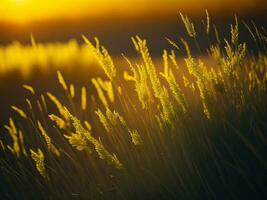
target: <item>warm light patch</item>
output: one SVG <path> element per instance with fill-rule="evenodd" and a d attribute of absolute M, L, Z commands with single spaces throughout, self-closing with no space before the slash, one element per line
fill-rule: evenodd
<path fill-rule="evenodd" d="M 262 7 L 266 6 L 266 1 L 262 0 L 238 0 L 234 1 L 230 0 L 203 0 L 200 5 L 197 0 L 55 0 L 0 0 L 0 21 L 26 22 L 30 21 L 59 18 L 79 18 L 87 16 L 96 16 L 111 15 L 115 13 L 123 15 L 135 15 L 137 16 L 141 13 L 160 13 L 164 14 L 174 12 L 176 13 L 180 10 L 186 10 L 190 12 L 198 12 L 203 11 L 206 7 L 210 10 L 223 10 L 229 8 L 233 10 L 251 9 L 259 5 Z"/>

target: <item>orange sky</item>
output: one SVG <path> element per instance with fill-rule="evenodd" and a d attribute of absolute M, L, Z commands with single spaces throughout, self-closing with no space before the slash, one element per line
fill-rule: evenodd
<path fill-rule="evenodd" d="M 193 12 L 197 12 L 206 8 L 210 10 L 218 10 L 222 11 L 224 9 L 241 10 L 239 11 L 253 9 L 267 6 L 266 0 L 0 0 L 0 20 L 2 21 L 25 22 L 57 18 L 80 18 L 88 16 L 100 16 L 115 13 L 122 15 L 137 15 L 156 12 L 166 13 L 177 12 L 180 10 L 185 10 Z"/>

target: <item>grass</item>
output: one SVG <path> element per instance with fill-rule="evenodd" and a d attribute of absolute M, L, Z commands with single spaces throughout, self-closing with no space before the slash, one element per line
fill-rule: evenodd
<path fill-rule="evenodd" d="M 22 45 L 20 42 L 16 41 L 6 46 L 0 46 L 0 54 L 1 64 L 0 75 L 4 75 L 13 71 L 18 71 L 23 75 L 24 80 L 29 78 L 34 74 L 34 70 L 38 70 L 46 72 L 54 71 L 58 69 L 71 69 L 72 67 L 77 65 L 81 68 L 85 68 L 96 64 L 93 56 L 89 48 L 85 45 L 79 45 L 77 41 L 73 39 L 65 43 L 60 42 L 48 43 L 37 43 L 32 35 L 31 41 L 32 45 Z"/>
<path fill-rule="evenodd" d="M 267 162 L 266 155 L 267 139 L 265 134 L 267 130 L 267 94 L 266 89 L 267 77 L 266 34 L 255 27 L 249 30 L 259 50 L 252 52 L 244 41 L 239 41 L 239 22 L 236 16 L 234 24 L 230 26 L 230 39 L 211 41 L 212 34 L 208 12 L 203 30 L 211 47 L 205 50 L 200 48 L 194 25 L 187 17 L 181 14 L 182 20 L 195 48 L 202 52 L 206 51 L 209 58 L 214 60 L 213 64 L 209 65 L 191 53 L 191 47 L 185 39 L 176 42 L 167 39 L 174 49 L 171 51 L 163 50 L 163 67 L 156 66 L 149 52 L 147 41 L 137 36 L 132 37 L 132 43 L 140 59 L 133 61 L 123 54 L 125 61 L 129 66 L 129 70 L 123 72 L 114 62 L 107 49 L 102 46 L 96 37 L 94 44 L 84 36 L 83 37 L 88 49 L 95 55 L 107 78 L 94 77 L 91 81 L 97 95 L 90 96 L 86 86 L 78 87 L 65 80 L 62 73 L 58 71 L 58 88 L 65 92 L 65 99 L 60 99 L 50 92 L 42 93 L 28 85 L 23 85 L 24 90 L 28 92 L 24 105 L 11 105 L 13 115 L 4 126 L 6 130 L 1 136 L 1 151 L 0 164 L 1 168 L 0 197 L 4 199 L 166 199 L 261 199 L 267 198 L 266 187 L 267 179 L 266 172 Z M 177 62 L 177 54 L 184 56 L 184 66 Z M 37 47 L 33 38 L 33 48 Z M 217 35 L 216 27 L 213 34 Z"/>

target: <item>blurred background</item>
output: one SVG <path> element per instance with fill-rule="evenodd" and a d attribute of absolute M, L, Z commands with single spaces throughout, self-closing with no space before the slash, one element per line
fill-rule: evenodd
<path fill-rule="evenodd" d="M 102 71 L 81 38 L 82 33 L 91 40 L 96 36 L 100 39 L 101 43 L 107 48 L 119 67 L 119 72 L 128 67 L 127 63 L 121 60 L 121 52 L 133 59 L 136 55 L 130 38 L 135 35 L 139 35 L 142 39 L 147 39 L 151 54 L 156 60 L 160 60 L 163 49 L 174 49 L 166 40 L 166 37 L 174 41 L 179 41 L 181 37 L 188 39 L 184 26 L 179 15 L 179 11 L 187 15 L 195 24 L 200 46 L 204 49 L 209 46 L 205 32 L 205 22 L 206 18 L 205 9 L 209 11 L 211 22 L 216 24 L 220 38 L 230 37 L 230 24 L 234 22 L 235 13 L 240 20 L 244 20 L 250 24 L 254 23 L 266 31 L 267 24 L 267 0 L 262 0 L 56 0 L 0 0 L 0 91 L 1 95 L 0 102 L 0 122 L 6 122 L 11 113 L 9 106 L 15 104 L 25 104 L 25 93 L 20 84 L 28 84 L 33 86 L 41 92 L 51 91 L 60 96 L 62 91 L 57 90 L 56 70 L 60 69 L 68 82 L 74 83 L 78 88 L 84 85 L 88 86 L 91 94 L 94 90 L 89 86 L 91 77 L 102 75 Z M 252 41 L 248 32 L 243 25 L 240 29 L 241 40 Z M 37 46 L 33 48 L 30 35 L 33 35 Z M 192 52 L 199 53 L 192 48 Z"/>
<path fill-rule="evenodd" d="M 179 39 L 184 30 L 179 15 L 179 11 L 183 12 L 196 22 L 201 23 L 201 19 L 205 19 L 205 9 L 208 9 L 211 19 L 217 24 L 220 34 L 229 31 L 229 22 L 232 22 L 234 14 L 238 14 L 239 18 L 253 20 L 258 24 L 265 26 L 267 13 L 267 0 L 161 0 L 56 0 L 0 0 L 0 44 L 5 45 L 10 43 L 15 40 L 19 41 L 23 44 L 29 43 L 30 34 L 33 34 L 38 42 L 65 42 L 73 38 L 81 42 L 80 34 L 84 34 L 90 38 L 98 36 L 105 46 L 110 50 L 112 54 L 120 54 L 123 52 L 133 53 L 130 37 L 137 34 L 148 39 L 153 53 L 157 54 L 161 54 L 163 48 L 167 46 L 165 36 L 175 40 Z"/>

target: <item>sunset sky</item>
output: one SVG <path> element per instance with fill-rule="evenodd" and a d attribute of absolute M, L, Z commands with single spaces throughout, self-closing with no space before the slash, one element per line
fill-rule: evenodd
<path fill-rule="evenodd" d="M 59 18 L 81 18 L 93 16 L 99 16 L 110 15 L 115 13 L 121 15 L 134 15 L 147 14 L 155 12 L 168 13 L 177 12 L 180 10 L 185 10 L 194 13 L 201 11 L 206 8 L 212 11 L 221 11 L 229 9 L 242 12 L 243 11 L 258 8 L 266 8 L 267 4 L 265 0 L 191 0 L 55 0 L 0 0 L 0 21 L 22 22 L 23 23 L 31 21 L 36 21 Z"/>

